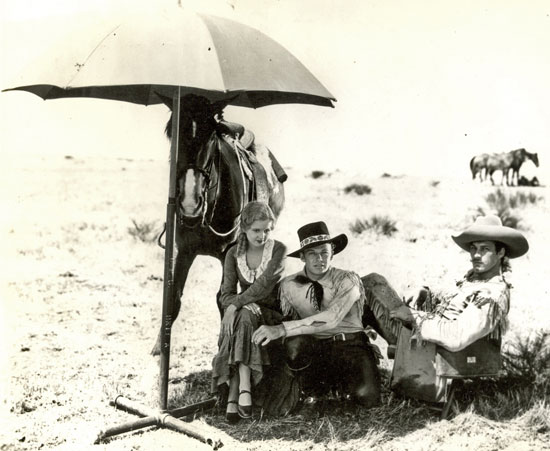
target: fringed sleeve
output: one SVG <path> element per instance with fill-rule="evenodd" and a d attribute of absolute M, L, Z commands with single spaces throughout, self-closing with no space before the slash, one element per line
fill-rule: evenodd
<path fill-rule="evenodd" d="M 283 316 L 292 319 L 299 319 L 298 315 L 292 304 L 287 288 L 287 284 L 291 283 L 290 279 L 286 279 L 281 282 L 279 289 L 279 297 L 281 309 Z"/>
<path fill-rule="evenodd" d="M 480 295 L 475 296 L 472 300 L 472 303 L 480 309 L 488 304 L 488 319 L 491 329 L 491 338 L 500 339 L 508 329 L 508 321 L 507 316 L 510 306 L 510 285 L 503 279 L 505 283 L 501 291 L 497 296 L 491 297 Z"/>
<path fill-rule="evenodd" d="M 346 291 L 350 288 L 348 285 L 343 282 L 345 281 L 350 281 L 354 287 L 355 285 L 359 290 L 360 296 L 357 302 L 361 316 L 363 313 L 366 302 L 366 296 L 365 289 L 362 282 L 360 277 L 354 272 L 342 270 L 335 273 L 333 280 L 334 285 L 338 288 L 333 297 L 338 298 L 340 294 L 339 291 L 345 287 Z"/>

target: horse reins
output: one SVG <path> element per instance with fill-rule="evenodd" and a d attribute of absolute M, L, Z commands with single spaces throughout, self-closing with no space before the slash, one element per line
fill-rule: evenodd
<path fill-rule="evenodd" d="M 223 237 L 227 236 L 235 232 L 239 226 L 238 218 L 239 219 L 246 204 L 245 199 L 246 195 L 245 188 L 245 178 L 239 153 L 235 142 L 235 150 L 239 163 L 239 167 L 243 183 L 243 194 L 239 213 L 232 219 L 235 225 L 232 229 L 226 232 L 220 232 L 214 229 L 211 223 L 213 219 L 217 205 L 218 199 L 217 194 L 214 198 L 214 202 L 210 212 L 209 218 L 207 217 L 208 209 L 208 193 L 214 189 L 219 190 L 221 175 L 221 171 L 218 169 L 218 175 L 215 184 L 212 185 L 212 181 L 211 174 L 214 163 L 213 157 L 205 169 L 192 165 L 187 166 L 188 169 L 192 169 L 202 174 L 205 179 L 206 183 L 202 193 L 204 201 L 204 207 L 201 220 L 200 222 L 203 226 L 208 227 L 211 232 L 218 236 Z M 218 146 L 218 168 L 221 168 L 222 157 L 221 150 Z M 183 225 L 188 228 L 195 228 L 196 224 L 192 226 L 184 224 Z M 179 199 L 183 193 L 179 193 L 178 198 Z"/>

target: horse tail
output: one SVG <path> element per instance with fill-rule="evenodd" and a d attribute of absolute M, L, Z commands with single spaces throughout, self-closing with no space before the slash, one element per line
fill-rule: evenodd
<path fill-rule="evenodd" d="M 476 171 L 475 173 L 474 164 L 474 160 L 476 159 L 475 155 L 470 161 L 470 167 L 472 174 L 472 178 L 475 179 Z"/>

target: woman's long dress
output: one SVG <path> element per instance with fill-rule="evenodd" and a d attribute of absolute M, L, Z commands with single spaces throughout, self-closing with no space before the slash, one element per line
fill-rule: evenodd
<path fill-rule="evenodd" d="M 220 332 L 218 344 L 219 350 L 213 360 L 212 383 L 212 392 L 218 392 L 218 386 L 227 382 L 237 370 L 237 364 L 242 363 L 251 369 L 251 381 L 254 387 L 263 377 L 263 366 L 270 364 L 269 356 L 265 347 L 252 343 L 252 334 L 262 324 L 272 325 L 281 323 L 281 316 L 277 309 L 277 292 L 278 284 L 283 276 L 284 262 L 287 250 L 281 242 L 274 240 L 268 240 L 265 244 L 261 263 L 256 270 L 251 270 L 246 263 L 246 252 L 237 253 L 239 246 L 233 246 L 228 252 L 225 259 L 221 296 L 220 300 L 224 310 L 230 305 L 235 305 L 237 309 L 233 331 L 231 335 Z M 257 315 L 244 306 L 253 303 L 260 307 L 261 315 Z M 237 285 L 241 286 L 241 292 L 237 293 Z"/>

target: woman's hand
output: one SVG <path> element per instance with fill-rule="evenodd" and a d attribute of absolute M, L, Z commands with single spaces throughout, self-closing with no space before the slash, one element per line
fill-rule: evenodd
<path fill-rule="evenodd" d="M 224 314 L 221 325 L 221 330 L 222 334 L 230 336 L 233 334 L 234 322 L 237 308 L 234 304 L 230 304 L 225 311 Z"/>
<path fill-rule="evenodd" d="M 251 303 L 243 306 L 243 308 L 248 310 L 254 314 L 259 317 L 261 317 L 261 310 L 257 303 Z"/>

